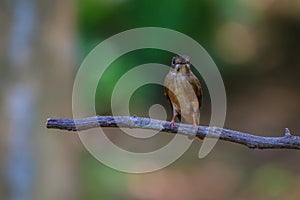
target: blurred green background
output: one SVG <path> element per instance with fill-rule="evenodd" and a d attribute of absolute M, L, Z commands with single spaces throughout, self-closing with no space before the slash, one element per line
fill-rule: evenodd
<path fill-rule="evenodd" d="M 165 169 L 148 174 L 136 175 L 118 172 L 103 165 L 91 156 L 80 142 L 78 135 L 62 131 L 45 129 L 46 117 L 55 117 L 68 118 L 72 117 L 72 90 L 74 78 L 82 61 L 95 46 L 110 36 L 132 28 L 152 26 L 167 28 L 182 32 L 199 42 L 208 52 L 216 63 L 223 78 L 227 93 L 228 107 L 225 127 L 264 136 L 283 136 L 285 126 L 289 128 L 293 134 L 299 135 L 300 92 L 300 4 L 298 0 L 246 0 L 204 1 L 124 0 L 50 0 L 39 1 L 35 0 L 1 0 L 0 5 L 0 114 L 0 199 L 148 199 L 283 199 L 294 200 L 300 198 L 300 153 L 295 150 L 251 150 L 241 145 L 220 141 L 206 158 L 200 160 L 197 156 L 201 141 L 195 141 L 186 153 L 177 161 Z M 110 100 L 113 87 L 122 74 L 140 64 L 155 62 L 168 65 L 173 54 L 161 50 L 146 49 L 128 53 L 116 60 L 101 79 L 108 87 L 98 89 L 96 96 L 96 112 L 101 115 L 110 115 Z M 170 107 L 164 97 L 162 88 L 156 85 L 148 85 L 141 88 L 134 94 L 130 107 L 132 114 L 147 116 L 149 107 L 154 103 L 160 103 L 168 110 L 170 119 Z M 210 101 L 206 88 L 201 124 L 207 125 L 210 117 Z M 128 148 L 142 146 L 137 139 Z M 154 141 L 149 147 L 156 147 Z M 114 136 L 116 141 L 122 137 Z M 170 140 L 173 135 L 166 135 Z"/>

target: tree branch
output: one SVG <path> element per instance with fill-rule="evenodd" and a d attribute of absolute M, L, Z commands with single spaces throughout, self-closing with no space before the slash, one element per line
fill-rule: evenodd
<path fill-rule="evenodd" d="M 215 127 L 201 126 L 195 127 L 191 125 L 185 124 L 179 124 L 177 123 L 173 126 L 170 125 L 170 122 L 148 118 L 144 118 L 133 116 L 95 116 L 91 117 L 78 119 L 65 119 L 47 118 L 47 128 L 52 129 L 58 129 L 72 131 L 81 131 L 97 127 L 118 127 L 133 128 L 157 130 L 159 131 L 190 136 L 194 136 L 195 132 L 197 137 L 204 140 L 204 137 L 214 138 L 218 138 L 222 140 L 240 144 L 245 145 L 250 148 L 269 149 L 276 149 L 280 148 L 289 149 L 296 149 L 300 150 L 300 137 L 291 135 L 290 131 L 286 128 L 284 136 L 280 137 L 267 137 L 257 136 L 246 133 Z"/>

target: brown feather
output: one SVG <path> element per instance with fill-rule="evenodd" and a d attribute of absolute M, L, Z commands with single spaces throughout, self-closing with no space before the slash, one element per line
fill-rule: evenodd
<path fill-rule="evenodd" d="M 190 124 L 199 125 L 199 120 L 200 116 L 199 109 L 202 104 L 202 90 L 200 82 L 190 69 L 189 58 L 185 56 L 177 56 L 172 59 L 172 65 L 169 72 L 166 77 L 164 83 L 164 92 L 171 104 L 173 109 L 173 117 L 172 122 L 177 115 L 177 114 L 182 116 L 184 122 Z"/>

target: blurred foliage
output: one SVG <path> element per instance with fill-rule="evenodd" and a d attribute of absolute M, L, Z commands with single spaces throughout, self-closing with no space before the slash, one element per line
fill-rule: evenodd
<path fill-rule="evenodd" d="M 276 135 L 286 126 L 296 130 L 300 131 L 296 114 L 300 112 L 298 103 L 300 99 L 298 78 L 299 74 L 300 36 L 300 4 L 296 1 L 291 0 L 286 3 L 282 1 L 239 0 L 211 1 L 178 0 L 170 1 L 155 0 L 151 1 L 141 0 L 78 0 L 79 50 L 79 63 L 100 42 L 113 35 L 126 30 L 138 27 L 154 26 L 173 29 L 181 32 L 191 37 L 200 43 L 214 59 L 224 79 L 228 97 L 228 114 L 226 125 L 234 129 L 262 134 Z M 299 177 L 299 165 L 297 152 L 287 155 L 291 151 L 272 152 L 252 151 L 238 145 L 218 143 L 215 149 L 216 154 L 210 155 L 210 159 L 199 160 L 195 158 L 186 162 L 182 165 L 175 164 L 174 170 L 167 168 L 158 172 L 142 175 L 130 175 L 120 173 L 103 166 L 91 158 L 87 153 L 83 153 L 81 165 L 82 194 L 83 198 L 97 199 L 101 196 L 107 199 L 299 199 L 300 195 L 296 187 L 291 187 Z M 111 115 L 110 104 L 112 91 L 119 78 L 129 70 L 139 65 L 152 62 L 169 65 L 172 53 L 151 49 L 144 49 L 127 53 L 113 62 L 101 78 L 98 89 L 95 100 L 97 113 L 101 115 Z M 146 116 L 151 105 L 160 103 L 169 111 L 168 115 L 170 119 L 170 107 L 164 98 L 162 86 L 147 85 L 138 89 L 132 97 L 130 105 L 131 114 Z M 203 112 L 204 123 L 208 121 L 210 116 L 209 99 L 207 94 Z M 187 157 L 196 155 L 197 148 L 192 147 L 193 151 L 187 153 Z M 290 166 L 298 166 L 295 170 Z"/>
<path fill-rule="evenodd" d="M 168 52 L 160 50 L 148 49 L 144 49 L 142 50 L 136 50 L 126 54 L 120 57 L 111 64 L 104 73 L 99 81 L 97 92 L 95 101 L 99 103 L 96 106 L 97 113 L 104 115 L 110 115 L 111 113 L 110 107 L 111 97 L 114 88 L 118 80 L 127 72 L 131 69 L 137 66 L 148 63 L 161 63 L 169 66 L 171 56 L 175 55 Z M 130 109 L 131 115 L 148 116 L 148 111 L 150 106 L 154 104 L 160 103 L 167 107 L 169 106 L 169 102 L 167 100 L 164 95 L 163 87 L 159 85 L 155 86 L 151 84 L 143 86 L 136 90 L 130 100 Z M 122 94 L 117 95 L 122 97 Z"/>
<path fill-rule="evenodd" d="M 270 198 L 275 198 L 279 196 L 283 197 L 284 199 L 284 195 L 292 185 L 292 178 L 288 170 L 282 168 L 276 165 L 269 164 L 258 168 L 252 178 L 251 183 L 251 184 L 253 188 L 253 192 L 256 193 L 261 196 L 267 196 Z"/>
<path fill-rule="evenodd" d="M 283 136 L 285 126 L 290 129 L 292 134 L 299 135 L 300 91 L 299 79 L 300 75 L 300 0 L 201 0 L 175 0 L 171 1 L 159 0 L 91 0 L 61 1 L 13 0 L 0 2 L 1 35 L 0 40 L 0 91 L 0 124 L 1 128 L 0 145 L 0 199 L 152 199 L 156 200 L 167 199 L 250 199 L 282 199 L 291 200 L 300 199 L 300 165 L 299 152 L 291 150 L 250 150 L 243 146 L 227 142 L 219 141 L 210 154 L 202 160 L 197 158 L 202 141 L 195 140 L 189 149 L 175 163 L 161 170 L 145 174 L 129 174 L 116 171 L 99 162 L 84 148 L 76 134 L 52 134 L 54 130 L 46 130 L 44 123 L 47 117 L 71 117 L 72 84 L 76 71 L 72 66 L 79 66 L 94 47 L 106 39 L 125 30 L 141 27 L 162 27 L 178 31 L 191 37 L 204 47 L 217 65 L 225 84 L 228 105 L 225 127 L 232 129 L 264 136 Z M 113 90 L 122 76 L 139 65 L 150 63 L 159 63 L 168 66 L 174 53 L 156 49 L 141 49 L 124 54 L 111 63 L 99 80 L 95 98 L 97 115 L 112 115 L 111 102 Z M 129 102 L 130 114 L 148 117 L 154 109 L 165 108 L 166 113 L 161 113 L 171 119 L 171 108 L 163 93 L 163 87 L 156 84 L 146 84 L 134 91 Z M 110 128 L 108 136 L 112 142 L 125 150 L 137 152 L 147 152 L 161 148 L 173 139 L 174 135 L 168 134 L 159 134 L 147 139 L 134 138 L 125 134 L 117 128 Z M 204 103 L 201 112 L 201 125 L 208 125 L 211 115 L 211 106 L 209 93 L 200 73 L 194 71 L 204 87 Z M 83 87 L 90 87 L 89 80 L 95 80 L 100 75 L 93 73 L 88 75 L 87 84 Z M 115 156 L 111 159 L 126 161 L 127 157 Z M 140 79 L 148 77 L 147 73 L 140 72 Z M 83 97 L 89 98 L 84 88 L 81 92 Z M 121 96 L 127 94 L 128 90 L 122 90 Z M 155 164 L 150 162 L 140 166 Z"/>
<path fill-rule="evenodd" d="M 127 193 L 126 186 L 126 182 L 125 177 L 123 173 L 117 172 L 112 169 L 102 165 L 99 165 L 98 161 L 89 156 L 86 156 L 81 160 L 84 164 L 80 171 L 81 175 L 81 181 L 86 184 L 81 184 L 83 192 L 80 199 L 99 199 L 99 197 L 106 197 L 112 199 L 122 199 L 122 196 Z"/>

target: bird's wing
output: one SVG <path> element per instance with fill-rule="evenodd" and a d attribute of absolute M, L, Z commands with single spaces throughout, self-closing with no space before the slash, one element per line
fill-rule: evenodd
<path fill-rule="evenodd" d="M 171 81 L 169 76 L 167 75 L 164 81 L 164 95 L 166 96 L 172 106 L 172 103 L 169 95 L 170 91 L 167 86 Z"/>
<path fill-rule="evenodd" d="M 174 109 L 175 109 L 175 110 L 177 114 L 177 118 L 178 118 L 180 122 L 181 120 L 181 114 L 180 107 L 178 105 L 176 96 L 172 93 L 172 91 L 166 86 L 170 86 L 168 87 L 172 86 L 170 85 L 173 81 L 172 80 L 173 78 L 168 74 L 165 79 L 164 82 L 164 93 L 168 100 L 173 110 L 174 113 Z M 177 105 L 177 108 L 174 108 L 173 105 L 173 104 Z M 173 100 L 174 102 L 171 101 Z"/>
<path fill-rule="evenodd" d="M 202 101 L 203 97 L 202 88 L 200 83 L 197 77 L 192 73 L 190 76 L 189 80 L 188 78 L 190 84 L 191 84 L 198 99 L 199 105 L 199 109 L 202 105 Z"/>
<path fill-rule="evenodd" d="M 164 83 L 164 96 L 165 94 L 168 98 L 168 88 L 166 87 L 168 80 L 167 81 L 168 77 L 168 74 L 165 78 Z"/>

